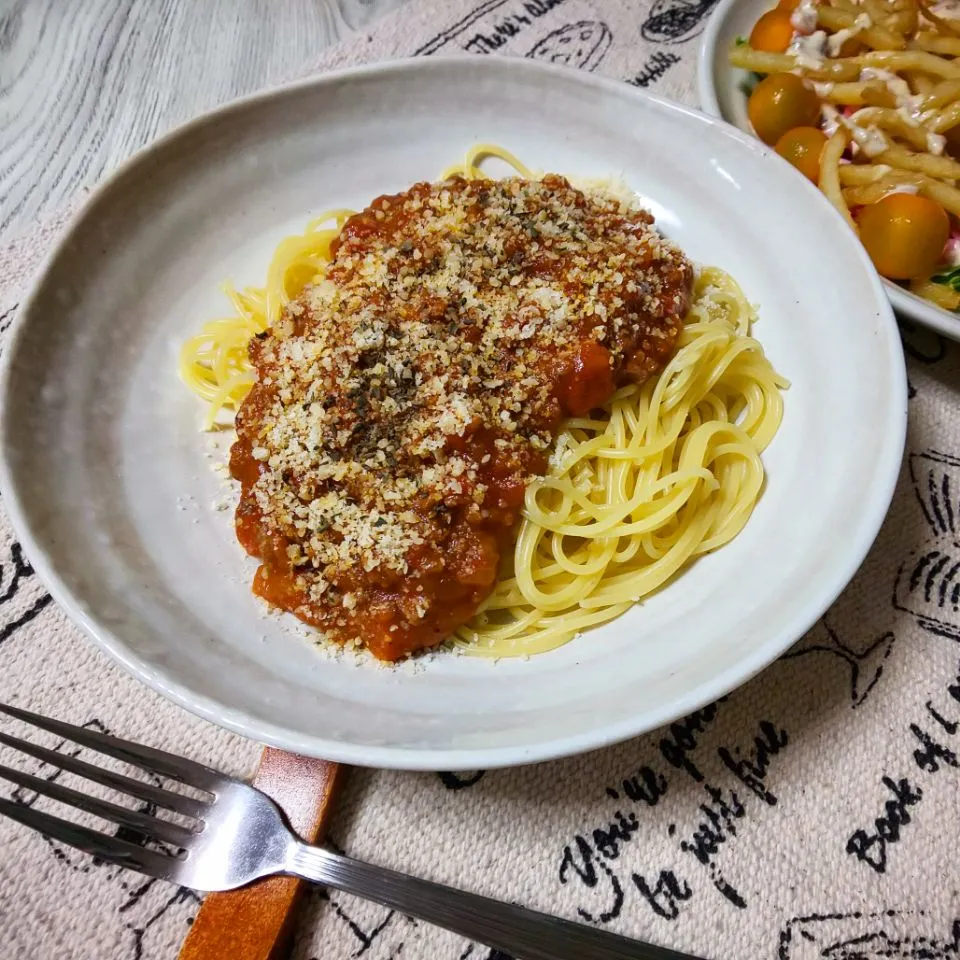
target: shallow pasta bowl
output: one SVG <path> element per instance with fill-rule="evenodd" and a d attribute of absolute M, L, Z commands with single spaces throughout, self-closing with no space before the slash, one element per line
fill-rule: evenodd
<path fill-rule="evenodd" d="M 747 113 L 747 96 L 743 86 L 748 74 L 728 63 L 728 50 L 738 36 L 749 36 L 753 26 L 762 14 L 776 5 L 774 0 L 721 0 L 709 20 L 701 39 L 698 55 L 698 95 L 702 109 L 712 115 L 723 119 L 753 136 Z M 960 316 L 942 308 L 890 281 L 883 280 L 884 287 L 895 309 L 903 315 L 952 339 L 960 341 Z M 787 163 L 771 151 L 774 162 Z"/>
<path fill-rule="evenodd" d="M 0 420 L 3 486 L 7 508 L 36 568 L 61 604 L 102 648 L 148 685 L 211 721 L 282 748 L 357 764 L 420 769 L 466 769 L 528 762 L 596 748 L 647 731 L 716 698 L 760 670 L 806 631 L 847 583 L 868 551 L 889 505 L 903 450 L 906 409 L 904 358 L 888 301 L 861 248 L 823 197 L 755 141 L 695 111 L 643 95 L 625 84 L 520 60 L 472 58 L 397 62 L 337 73 L 239 101 L 171 133 L 122 167 L 78 213 L 37 280 L 6 349 Z M 441 652 L 390 669 L 316 651 L 290 617 L 267 617 L 249 591 L 253 565 L 235 541 L 224 481 L 210 467 L 225 458 L 227 443 L 199 433 L 201 409 L 177 378 L 178 347 L 206 320 L 224 312 L 219 282 L 260 283 L 274 245 L 326 207 L 362 207 L 374 197 L 435 176 L 473 143 L 494 140 L 537 167 L 579 176 L 622 175 L 691 258 L 729 270 L 761 310 L 757 333 L 776 367 L 792 381 L 781 431 L 764 455 L 768 486 L 747 527 L 731 544 L 691 566 L 661 591 L 616 620 L 554 651 L 524 660 L 493 662 Z"/>

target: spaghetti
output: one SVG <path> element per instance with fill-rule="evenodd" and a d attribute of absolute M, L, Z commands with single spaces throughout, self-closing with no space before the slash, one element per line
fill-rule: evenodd
<path fill-rule="evenodd" d="M 184 343 L 180 353 L 179 372 L 186 385 L 208 404 L 204 422 L 204 430 L 213 429 L 222 410 L 236 411 L 255 382 L 255 375 L 247 352 L 251 338 L 273 326 L 280 318 L 283 310 L 308 284 L 321 278 L 331 258 L 331 245 L 353 211 L 339 208 L 325 213 L 310 221 L 303 234 L 286 237 L 276 248 L 269 267 L 265 287 L 248 287 L 238 292 L 229 282 L 222 288 L 234 307 L 234 315 L 205 323 L 199 334 Z"/>
<path fill-rule="evenodd" d="M 549 475 L 530 485 L 510 570 L 502 577 L 475 620 L 457 632 L 457 641 L 468 653 L 490 657 L 529 655 L 558 647 L 584 629 L 612 620 L 666 583 L 690 561 L 727 543 L 744 527 L 763 489 L 764 471 L 759 455 L 777 432 L 782 416 L 781 389 L 786 387 L 750 334 L 755 315 L 735 281 L 723 271 L 709 267 L 699 275 L 676 355 L 658 377 L 621 389 L 603 411 L 604 417 L 569 419 L 556 444 Z"/>
<path fill-rule="evenodd" d="M 781 389 L 785 387 L 750 332 L 755 315 L 733 278 L 715 268 L 707 268 L 697 278 L 692 305 L 684 322 L 676 354 L 660 375 L 619 390 L 602 412 L 568 420 L 556 443 L 546 476 L 528 485 L 517 540 L 494 589 L 472 621 L 455 632 L 454 642 L 468 653 L 489 657 L 528 655 L 558 647 L 586 628 L 611 620 L 666 583 L 694 558 L 724 545 L 742 529 L 762 492 L 765 477 L 760 455 L 777 430 L 782 416 Z M 182 347 L 180 377 L 207 403 L 206 428 L 224 423 L 224 414 L 237 410 L 257 378 L 247 352 L 250 339 L 281 321 L 285 307 L 309 285 L 320 281 L 331 258 L 331 246 L 351 212 L 337 209 L 311 222 L 303 234 L 285 239 L 275 251 L 264 288 L 225 289 L 235 308 L 234 316 L 210 322 Z M 443 174 L 482 180 L 481 161 L 493 156 L 507 162 L 527 180 L 538 179 L 516 157 L 501 148 L 485 144 L 474 147 L 462 162 Z"/>

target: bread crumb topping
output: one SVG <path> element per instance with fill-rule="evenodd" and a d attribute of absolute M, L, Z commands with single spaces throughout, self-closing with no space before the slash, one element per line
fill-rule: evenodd
<path fill-rule="evenodd" d="M 281 538 L 301 605 L 317 605 L 338 611 L 334 622 L 346 626 L 353 611 L 369 601 L 363 583 L 382 594 L 399 579 L 418 579 L 426 566 L 444 565 L 443 547 L 453 526 L 462 521 L 479 529 L 504 502 L 504 487 L 521 489 L 546 468 L 545 456 L 560 423 L 575 405 L 569 397 L 579 378 L 602 375 L 587 364 L 605 363 L 607 380 L 642 379 L 660 369 L 672 353 L 689 296 L 692 266 L 680 252 L 652 228 L 652 218 L 625 199 L 572 188 L 564 178 L 548 174 L 541 180 L 463 180 L 418 184 L 404 193 L 380 198 L 344 224 L 326 275 L 289 304 L 275 328 L 251 342 L 251 357 L 259 378 L 237 417 L 239 439 L 233 457 L 254 460 L 257 476 L 245 486 L 243 511 L 254 514 L 266 537 Z M 435 597 L 426 595 L 404 605 L 403 616 L 411 623 L 426 619 Z"/>

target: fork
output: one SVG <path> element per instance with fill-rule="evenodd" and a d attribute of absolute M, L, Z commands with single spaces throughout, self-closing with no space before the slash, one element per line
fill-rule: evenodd
<path fill-rule="evenodd" d="M 280 809 L 263 792 L 205 765 L 153 748 L 0 704 L 0 712 L 160 777 L 174 780 L 205 794 L 202 799 L 142 781 L 0 732 L 1 744 L 126 795 L 181 815 L 193 822 L 186 826 L 88 795 L 68 787 L 0 764 L 0 778 L 59 802 L 139 833 L 152 848 L 119 838 L 0 797 L 0 813 L 57 840 L 112 863 L 200 891 L 230 890 L 272 874 L 288 874 L 360 897 L 439 926 L 523 960 L 695 960 L 688 955 L 641 942 L 362 862 L 301 841 L 288 829 Z"/>

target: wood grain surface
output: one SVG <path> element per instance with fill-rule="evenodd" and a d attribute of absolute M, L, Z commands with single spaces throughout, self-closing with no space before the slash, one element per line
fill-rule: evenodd
<path fill-rule="evenodd" d="M 287 955 L 296 925 L 299 902 L 308 885 L 291 877 L 271 877 L 236 891 L 209 894 L 202 904 L 180 953 L 180 960 L 279 960 Z M 338 764 L 303 757 L 266 748 L 253 783 L 276 801 L 299 836 L 310 842 L 322 842 L 333 813 L 337 793 L 347 771 Z"/>
<path fill-rule="evenodd" d="M 405 0 L 0 0 L 0 234 L 55 210 L 81 187 L 91 185 L 133 152 L 167 130 L 216 105 L 291 76 L 342 36 L 401 4 Z"/>

